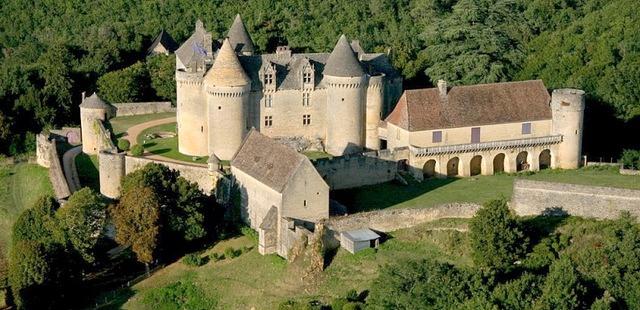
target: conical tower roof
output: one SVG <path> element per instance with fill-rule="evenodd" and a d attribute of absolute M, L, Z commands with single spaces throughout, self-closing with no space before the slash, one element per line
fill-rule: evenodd
<path fill-rule="evenodd" d="M 254 54 L 254 45 L 239 14 L 237 14 L 228 32 L 227 36 L 231 43 L 234 50 L 238 53 L 247 53 Z"/>
<path fill-rule="evenodd" d="M 229 39 L 227 37 L 224 41 L 214 61 L 213 65 L 206 75 L 204 81 L 206 83 L 213 86 L 222 86 L 226 87 L 235 86 L 244 86 L 249 84 L 250 80 L 240 63 L 238 58 L 231 46 Z"/>
<path fill-rule="evenodd" d="M 94 92 L 91 96 L 87 97 L 81 102 L 80 106 L 81 108 L 94 109 L 105 109 L 105 110 L 110 108 L 110 105 L 108 104 L 104 101 L 95 93 Z"/>
<path fill-rule="evenodd" d="M 364 72 L 359 61 L 356 57 L 345 35 L 341 35 L 341 36 L 329 57 L 324 68 L 324 75 L 342 77 L 351 77 L 362 76 Z"/>

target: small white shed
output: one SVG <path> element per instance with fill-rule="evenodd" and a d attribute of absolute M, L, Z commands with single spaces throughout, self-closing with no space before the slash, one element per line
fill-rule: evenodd
<path fill-rule="evenodd" d="M 377 248 L 379 244 L 380 235 L 369 229 L 358 229 L 360 230 L 345 231 L 341 233 L 341 246 L 353 254 L 367 248 Z"/>

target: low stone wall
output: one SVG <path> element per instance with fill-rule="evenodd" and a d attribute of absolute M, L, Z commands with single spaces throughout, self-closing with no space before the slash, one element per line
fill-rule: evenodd
<path fill-rule="evenodd" d="M 326 221 L 327 233 L 324 243 L 331 247 L 339 246 L 340 232 L 366 228 L 381 232 L 388 232 L 400 229 L 407 228 L 420 224 L 446 218 L 470 218 L 474 216 L 477 211 L 481 206 L 477 204 L 465 203 L 451 203 L 429 208 L 420 208 L 390 209 L 359 213 L 345 216 L 332 217 Z"/>
<path fill-rule="evenodd" d="M 552 214 L 565 213 L 576 216 L 604 219 L 613 219 L 618 217 L 622 211 L 627 211 L 636 216 L 640 217 L 640 190 L 635 190 L 615 188 L 535 181 L 523 180 L 515 180 L 511 205 L 517 214 L 522 216 L 529 215 Z"/>
<path fill-rule="evenodd" d="M 179 171 L 181 176 L 191 182 L 196 182 L 199 186 L 199 188 L 209 194 L 214 189 L 217 179 L 215 175 L 209 171 L 208 166 L 202 166 L 178 163 L 158 160 L 141 157 L 125 156 L 125 174 L 128 174 L 141 168 L 149 163 L 156 163 L 164 165 L 171 169 Z"/>
<path fill-rule="evenodd" d="M 378 155 L 375 151 L 362 154 L 348 155 L 338 157 L 314 160 L 313 164 L 323 178 L 332 190 L 352 188 L 382 183 L 394 180 L 398 171 L 398 159 L 395 153 L 387 152 Z"/>
<path fill-rule="evenodd" d="M 71 194 L 71 191 L 66 180 L 60 158 L 57 151 L 56 141 L 51 139 L 49 150 L 49 161 L 50 165 L 49 170 L 49 178 L 53 188 L 55 196 L 59 200 L 68 198 Z"/>
<path fill-rule="evenodd" d="M 126 116 L 148 114 L 160 113 L 167 112 L 175 112 L 175 108 L 171 106 L 171 102 L 167 101 L 168 102 L 146 102 L 124 103 L 117 103 L 113 104 L 116 111 L 114 116 Z"/>
<path fill-rule="evenodd" d="M 43 167 L 50 168 L 50 157 L 51 157 L 50 153 L 51 143 L 49 140 L 49 135 L 45 133 L 41 133 L 36 136 L 36 160 L 37 164 Z"/>
<path fill-rule="evenodd" d="M 640 176 L 640 170 L 632 169 L 628 169 L 620 168 L 620 174 L 625 175 Z M 640 183 L 640 180 L 639 181 Z"/>

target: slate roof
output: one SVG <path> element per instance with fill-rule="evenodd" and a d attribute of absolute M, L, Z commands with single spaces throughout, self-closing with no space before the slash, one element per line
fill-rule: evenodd
<path fill-rule="evenodd" d="M 90 96 L 85 98 L 80 105 L 81 108 L 96 109 L 109 109 L 112 107 L 104 101 L 95 93 L 94 93 Z"/>
<path fill-rule="evenodd" d="M 387 117 L 386 121 L 409 131 L 417 131 L 508 123 L 551 119 L 550 96 L 542 80 L 525 81 L 474 85 L 470 86 L 454 86 L 447 93 L 446 100 L 442 100 L 438 88 L 405 90 L 391 114 Z"/>
<path fill-rule="evenodd" d="M 342 34 L 326 62 L 324 73 L 326 75 L 341 77 L 353 77 L 362 76 L 364 72 L 361 65 L 354 52 L 345 35 Z"/>
<path fill-rule="evenodd" d="M 247 174 L 278 192 L 282 192 L 289 181 L 304 160 L 308 160 L 305 156 L 286 146 L 260 133 L 253 128 L 248 134 L 239 150 L 231 161 L 231 166 L 242 171 Z"/>
<path fill-rule="evenodd" d="M 162 29 L 151 45 L 147 52 L 147 54 L 151 54 L 157 45 L 162 45 L 165 49 L 171 53 L 178 49 L 178 45 L 172 37 L 163 29 Z"/>
<path fill-rule="evenodd" d="M 369 229 L 358 229 L 360 230 L 355 230 L 342 232 L 343 235 L 347 238 L 353 241 L 365 241 L 374 240 L 380 238 L 380 235 Z"/>
<path fill-rule="evenodd" d="M 234 50 L 238 53 L 254 53 L 254 47 L 253 43 L 239 14 L 237 14 L 228 32 L 227 36 L 231 43 Z"/>
<path fill-rule="evenodd" d="M 236 54 L 232 48 L 229 39 L 225 39 L 215 58 L 213 65 L 205 76 L 204 81 L 206 83 L 213 86 L 243 86 L 249 84 L 251 81 L 245 72 Z"/>
<path fill-rule="evenodd" d="M 175 52 L 176 56 L 183 65 L 187 66 L 192 62 L 198 62 L 210 58 L 213 53 L 213 48 L 211 40 L 211 34 L 207 32 L 203 26 L 202 22 L 199 19 L 196 23 L 195 31 Z"/>

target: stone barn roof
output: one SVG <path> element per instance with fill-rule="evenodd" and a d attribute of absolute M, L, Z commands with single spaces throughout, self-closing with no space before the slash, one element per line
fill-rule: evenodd
<path fill-rule="evenodd" d="M 282 192 L 291 178 L 304 160 L 308 160 L 305 156 L 286 146 L 260 133 L 256 130 L 252 129 L 245 139 L 242 145 L 231 161 L 231 166 L 242 171 L 262 183 L 268 186 L 278 192 Z"/>
<path fill-rule="evenodd" d="M 475 126 L 506 123 L 511 123 L 551 119 L 550 96 L 542 80 L 525 81 L 474 85 L 470 86 L 454 86 L 445 94 L 441 94 L 438 88 L 407 90 L 402 95 L 392 113 L 387 117 L 386 121 L 409 131 L 417 131 Z"/>

